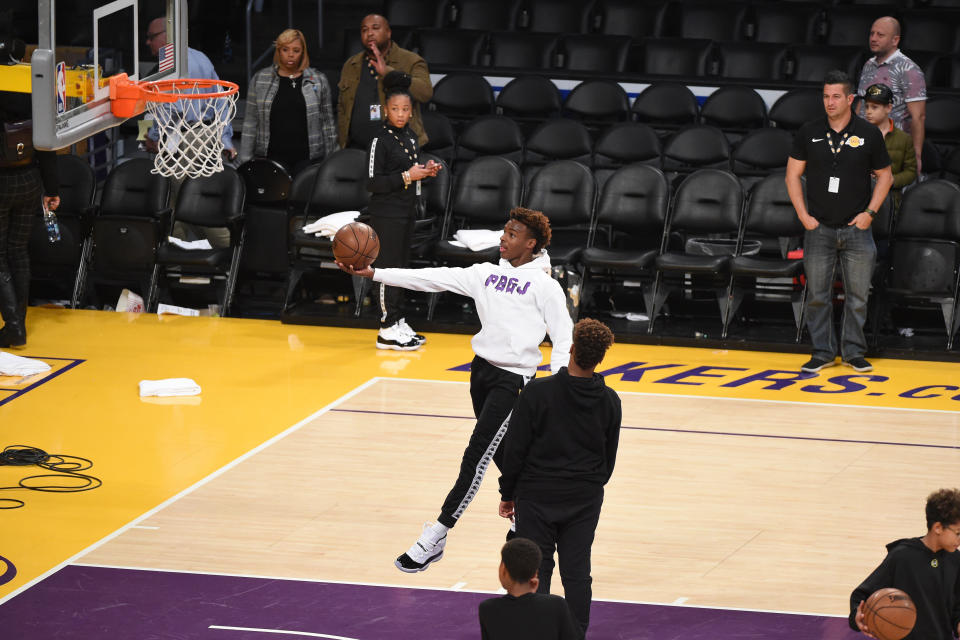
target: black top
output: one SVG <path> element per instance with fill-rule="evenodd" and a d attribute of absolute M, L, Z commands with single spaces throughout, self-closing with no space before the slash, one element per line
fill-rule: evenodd
<path fill-rule="evenodd" d="M 574 619 L 565 600 L 557 595 L 530 593 L 517 597 L 507 595 L 482 601 L 479 606 L 479 616 L 481 628 L 481 639 L 486 640 L 576 640 L 583 637 L 580 628 Z"/>
<path fill-rule="evenodd" d="M 364 68 L 361 72 L 349 124 L 349 141 L 347 145 L 365 149 L 376 134 L 379 133 L 381 125 L 385 122 L 385 114 L 380 102 L 376 72 L 370 64 L 369 58 L 364 58 Z"/>
<path fill-rule="evenodd" d="M 290 171 L 294 171 L 298 165 L 309 159 L 309 151 L 306 104 L 302 91 L 303 76 L 295 78 L 285 77 L 279 75 L 278 89 L 273 101 L 270 114 L 270 131 L 268 157 L 285 164 Z"/>
<path fill-rule="evenodd" d="M 15 122 L 32 119 L 31 95 L 24 93 L 0 91 L 0 124 Z M 22 168 L 4 169 L 2 171 L 14 171 L 32 168 L 34 166 L 39 166 L 44 195 L 49 196 L 59 195 L 59 184 L 55 152 L 36 150 L 34 154 L 34 162 Z"/>
<path fill-rule="evenodd" d="M 367 157 L 368 163 L 367 190 L 371 192 L 368 208 L 371 215 L 386 217 L 414 217 L 416 213 L 417 183 L 413 182 L 405 188 L 402 173 L 410 169 L 413 164 L 422 164 L 416 135 L 406 126 L 399 130 L 391 126 L 382 125 L 378 135 L 371 142 Z"/>
<path fill-rule="evenodd" d="M 503 500 L 512 500 L 518 496 L 546 501 L 559 501 L 596 495 L 611 476 L 615 463 L 621 420 L 621 404 L 616 392 L 605 386 L 603 377 L 596 373 L 590 378 L 571 376 L 566 367 L 562 367 L 555 375 L 529 382 L 515 403 L 506 435 L 502 444 L 504 451 L 500 489 Z"/>
<path fill-rule="evenodd" d="M 851 613 L 848 620 L 852 629 L 859 630 L 855 621 L 856 610 L 860 602 L 865 600 L 876 590 L 889 587 L 901 589 L 911 597 L 917 609 L 916 623 L 912 631 L 904 640 L 949 640 L 954 638 L 960 618 L 960 551 L 948 552 L 944 550 L 935 553 L 924 544 L 921 538 L 899 539 L 887 545 L 888 554 L 879 566 L 852 592 L 850 600 Z"/>
<path fill-rule="evenodd" d="M 809 214 L 829 227 L 842 227 L 867 208 L 873 191 L 871 171 L 888 167 L 891 163 L 882 135 L 877 127 L 852 113 L 849 124 L 839 133 L 832 130 L 825 116 L 804 124 L 795 135 L 791 157 L 806 162 L 806 190 Z M 834 192 L 831 191 L 831 178 L 839 179 Z"/>

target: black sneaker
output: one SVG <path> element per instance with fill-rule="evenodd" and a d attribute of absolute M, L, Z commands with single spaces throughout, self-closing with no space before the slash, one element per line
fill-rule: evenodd
<path fill-rule="evenodd" d="M 814 373 L 826 368 L 831 367 L 835 365 L 835 360 L 825 360 L 817 357 L 813 357 L 801 367 L 801 372 Z"/>
<path fill-rule="evenodd" d="M 863 357 L 855 357 L 844 361 L 843 364 L 852 368 L 858 372 L 868 372 L 873 370 L 873 366 Z"/>

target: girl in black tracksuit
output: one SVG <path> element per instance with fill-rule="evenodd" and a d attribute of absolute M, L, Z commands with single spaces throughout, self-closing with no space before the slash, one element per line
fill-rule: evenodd
<path fill-rule="evenodd" d="M 28 248 L 31 226 L 42 202 L 52 211 L 59 205 L 57 168 L 55 152 L 35 151 L 32 161 L 27 154 L 23 159 L 16 159 L 14 150 L 0 152 L 0 189 L 0 313 L 5 324 L 0 331 L 0 348 L 23 346 L 26 342 L 25 318 L 29 295 L 30 271 Z M 0 91 L 0 126 L 31 119 L 30 95 Z"/>
<path fill-rule="evenodd" d="M 423 178 L 435 176 L 441 166 L 431 160 L 424 165 L 420 161 L 420 151 L 416 136 L 407 125 L 412 114 L 412 100 L 409 93 L 410 76 L 400 72 L 390 72 L 384 78 L 386 119 L 378 135 L 372 140 L 368 154 L 368 175 L 367 188 L 371 193 L 368 209 L 373 227 L 380 239 L 380 251 L 376 261 L 377 267 L 405 267 L 408 263 L 412 232 Z M 422 345 L 424 338 L 413 332 L 401 316 L 401 289 L 377 283 L 375 292 L 381 312 L 379 333 L 376 346 L 381 349 L 414 350 Z"/>

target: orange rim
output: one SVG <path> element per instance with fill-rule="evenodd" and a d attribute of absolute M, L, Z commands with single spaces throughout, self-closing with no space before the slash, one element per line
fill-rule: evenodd
<path fill-rule="evenodd" d="M 235 95 L 239 88 L 237 84 L 229 81 L 204 79 L 180 79 L 145 82 L 133 81 L 124 73 L 109 78 L 109 95 L 112 113 L 119 118 L 130 118 L 141 114 L 146 110 L 147 102 L 158 102 L 171 103 L 181 99 L 209 99 L 224 98 Z M 224 86 L 223 91 L 202 93 L 178 93 L 179 90 L 200 88 L 207 89 Z"/>
<path fill-rule="evenodd" d="M 212 99 L 228 97 L 237 93 L 239 88 L 237 84 L 232 82 L 221 80 L 180 78 L 182 79 L 165 80 L 137 83 L 147 101 L 169 102 L 180 99 Z M 224 89 L 217 92 L 191 93 L 181 94 L 174 91 L 199 88 L 208 89 L 222 86 Z"/>

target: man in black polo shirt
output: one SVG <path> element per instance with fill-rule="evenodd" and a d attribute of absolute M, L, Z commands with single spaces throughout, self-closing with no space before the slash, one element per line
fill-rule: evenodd
<path fill-rule="evenodd" d="M 812 357 L 801 369 L 805 372 L 815 372 L 834 365 L 838 349 L 833 325 L 832 290 L 838 258 L 844 287 L 844 305 L 839 350 L 844 364 L 859 372 L 871 371 L 873 366 L 865 359 L 866 341 L 863 330 L 876 249 L 870 227 L 893 182 L 889 156 L 880 130 L 852 113 L 853 87 L 850 78 L 842 71 L 830 71 L 824 80 L 823 99 L 826 116 L 804 124 L 796 134 L 786 171 L 786 186 L 798 216 L 806 230 L 804 241 L 804 267 L 808 285 L 806 320 L 812 343 Z M 801 176 L 806 173 L 807 203 L 804 198 Z"/>

